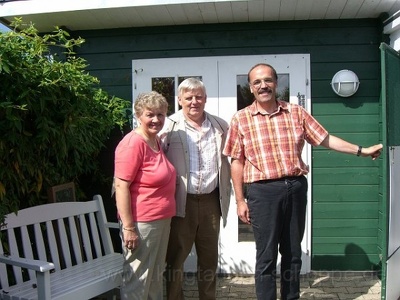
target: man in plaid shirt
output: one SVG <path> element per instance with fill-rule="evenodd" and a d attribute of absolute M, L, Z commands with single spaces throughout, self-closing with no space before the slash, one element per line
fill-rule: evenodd
<path fill-rule="evenodd" d="M 231 157 L 231 173 L 237 206 L 237 214 L 244 223 L 252 225 L 257 249 L 255 277 L 257 298 L 261 300 L 275 300 L 277 296 L 276 287 L 276 269 L 278 249 L 281 254 L 281 300 L 299 299 L 300 295 L 301 243 L 304 234 L 308 184 L 305 176 L 308 172 L 308 166 L 303 162 L 301 155 L 305 142 L 315 146 L 320 145 L 339 152 L 365 157 L 370 156 L 375 159 L 380 155 L 382 143 L 365 148 L 348 142 L 329 134 L 316 119 L 300 106 L 282 101 L 276 100 L 277 76 L 276 70 L 269 64 L 257 64 L 248 72 L 248 81 L 255 100 L 252 104 L 236 113 L 231 121 L 223 154 Z"/>

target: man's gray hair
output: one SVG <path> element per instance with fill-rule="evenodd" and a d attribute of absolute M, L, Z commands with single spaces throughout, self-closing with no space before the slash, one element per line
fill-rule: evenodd
<path fill-rule="evenodd" d="M 202 90 L 205 96 L 206 94 L 206 90 L 205 86 L 202 81 L 197 78 L 191 77 L 190 77 L 181 82 L 181 83 L 178 87 L 178 95 L 180 95 L 189 90 L 189 91 L 193 90 L 202 89 Z"/>

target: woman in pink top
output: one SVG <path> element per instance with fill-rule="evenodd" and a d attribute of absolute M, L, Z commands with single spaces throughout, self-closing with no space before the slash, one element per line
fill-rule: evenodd
<path fill-rule="evenodd" d="M 174 168 L 169 162 L 161 149 L 157 135 L 163 127 L 167 111 L 168 104 L 163 96 L 155 92 L 140 94 L 136 100 L 134 106 L 135 114 L 139 124 L 137 128 L 125 136 L 116 148 L 115 155 L 115 188 L 116 202 L 121 231 L 120 235 L 123 244 L 124 264 L 123 282 L 121 288 L 121 299 L 163 299 L 163 274 L 165 262 L 165 258 L 169 235 L 171 217 L 175 215 L 175 201 L 174 197 L 176 182 L 176 172 Z"/>

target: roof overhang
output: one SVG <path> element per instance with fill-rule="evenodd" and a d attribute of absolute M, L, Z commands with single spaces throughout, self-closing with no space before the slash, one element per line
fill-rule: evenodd
<path fill-rule="evenodd" d="M 36 28 L 41 32 L 52 31 L 56 26 L 65 27 L 72 31 L 102 29 L 174 25 L 247 22 L 305 20 L 338 19 L 373 18 L 380 17 L 382 13 L 386 13 L 390 16 L 400 10 L 400 0 L 253 0 L 219 0 L 209 1 L 187 0 L 76 0 L 65 1 L 44 0 L 0 0 L 0 20 L 8 25 L 16 17 L 22 17 L 25 23 L 34 23 Z"/>

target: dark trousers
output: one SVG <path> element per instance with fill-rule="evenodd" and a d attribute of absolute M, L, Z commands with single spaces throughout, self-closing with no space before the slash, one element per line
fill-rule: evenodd
<path fill-rule="evenodd" d="M 216 299 L 216 271 L 218 264 L 218 245 L 221 213 L 219 201 L 219 190 L 217 189 L 209 194 L 197 195 L 187 194 L 186 215 L 184 218 L 178 217 L 173 217 L 171 223 L 171 228 L 166 260 L 166 278 L 167 300 L 180 300 L 184 299 L 183 289 L 182 288 L 184 276 L 183 267 L 194 243 L 197 255 L 197 276 L 199 296 L 199 300 L 212 300 Z"/>
<path fill-rule="evenodd" d="M 256 182 L 246 185 L 246 194 L 256 245 L 256 263 L 255 278 L 257 298 L 261 300 L 274 300 L 277 298 L 276 291 L 276 269 L 278 250 L 281 254 L 281 299 L 286 300 L 299 299 L 300 295 L 300 272 L 302 263 L 301 258 L 302 253 L 301 246 L 301 242 L 304 234 L 308 184 L 307 179 L 303 176 L 298 177 L 289 177 L 277 180 L 268 180 Z"/>

